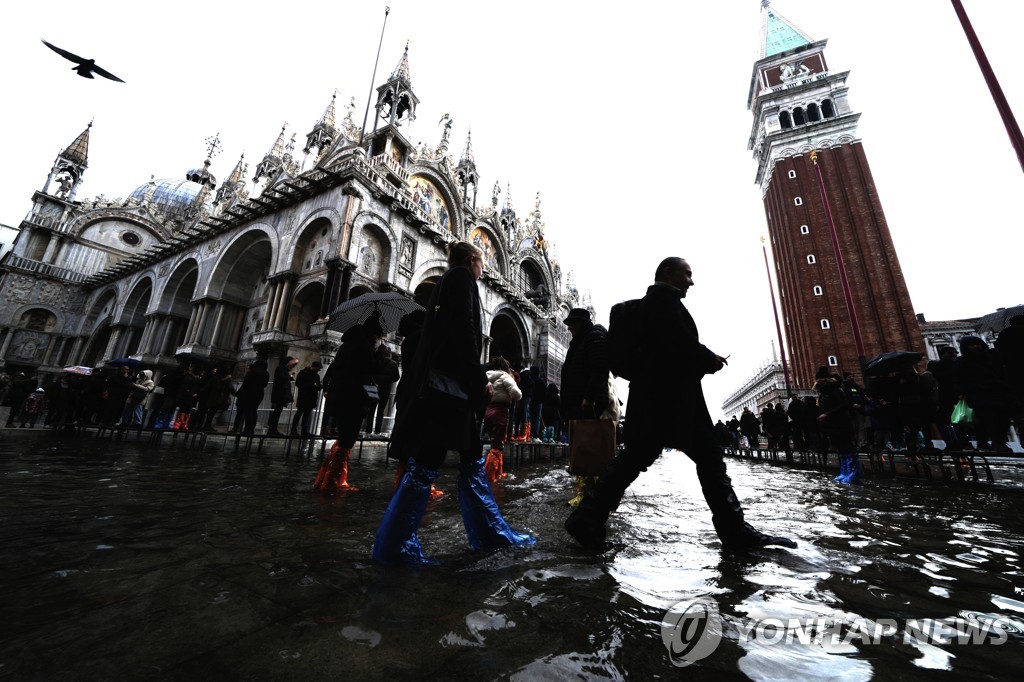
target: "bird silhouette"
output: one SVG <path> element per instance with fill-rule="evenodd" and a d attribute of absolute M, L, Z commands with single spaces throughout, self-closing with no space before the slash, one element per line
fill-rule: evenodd
<path fill-rule="evenodd" d="M 92 79 L 94 73 L 111 80 L 124 83 L 124 81 L 96 64 L 94 59 L 85 59 L 46 41 L 42 40 L 43 43 L 52 50 L 66 59 L 77 64 L 72 70 L 76 71 L 80 76 Z"/>

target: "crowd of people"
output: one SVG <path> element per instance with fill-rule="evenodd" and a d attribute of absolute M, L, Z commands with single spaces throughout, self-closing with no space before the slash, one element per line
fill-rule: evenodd
<path fill-rule="evenodd" d="M 1015 316 L 997 338 L 993 349 L 980 338 L 972 335 L 960 339 L 960 354 L 954 347 L 941 348 L 938 360 L 928 361 L 921 370 L 911 361 L 880 374 L 869 371 L 865 386 L 860 386 L 852 372 L 832 373 L 825 366 L 818 369 L 813 396 L 794 396 L 786 406 L 781 402 L 765 405 L 757 415 L 748 408 L 724 422 L 720 419 L 715 426 L 722 446 L 790 450 L 842 451 L 848 447 L 861 451 L 900 450 L 911 452 L 938 450 L 937 441 L 950 450 L 976 450 L 1010 453 L 1011 425 L 1018 441 L 1024 424 L 1024 316 Z M 958 404 L 967 405 L 969 418 L 953 417 Z"/>
<path fill-rule="evenodd" d="M 760 532 L 747 522 L 722 458 L 726 447 L 833 448 L 846 458 L 839 479 L 855 483 L 857 448 L 931 448 L 939 438 L 949 447 L 967 448 L 972 435 L 981 449 L 1004 450 L 1011 422 L 1019 428 L 1024 404 L 1024 316 L 1016 317 L 991 350 L 979 337 L 961 338 L 962 357 L 949 348 L 920 372 L 909 362 L 858 386 L 853 374 L 835 375 L 823 366 L 816 377 L 815 395 L 767 406 L 757 415 L 747 409 L 727 422 L 712 424 L 700 384 L 702 377 L 721 370 L 728 361 L 700 343 L 695 322 L 681 301 L 694 284 L 691 266 L 680 257 L 662 260 L 644 297 L 631 302 L 631 330 L 594 324 L 587 309 L 573 308 L 564 321 L 571 336 L 558 385 L 533 365 L 516 370 L 504 356 L 482 364 L 482 311 L 477 283 L 483 272 L 483 252 L 468 241 L 449 245 L 449 268 L 435 286 L 426 309 L 406 316 L 397 326 L 402 348 L 397 362 L 383 340 L 387 335 L 377 312 L 345 331 L 337 357 L 326 370 L 315 360 L 299 370 L 297 357 L 281 357 L 271 376 L 266 359 L 256 359 L 237 380 L 231 367 L 187 359 L 154 382 L 153 371 L 124 365 L 63 373 L 43 386 L 32 371 L 0 376 L 0 399 L 11 408 L 6 426 L 85 424 L 140 426 L 181 431 L 214 430 L 235 399 L 235 419 L 229 433 L 255 435 L 267 387 L 271 385 L 265 430 L 267 436 L 310 437 L 317 406 L 323 405 L 323 435 L 335 439 L 317 474 L 313 489 L 330 493 L 354 490 L 348 479 L 350 453 L 360 436 L 382 434 L 392 392 L 395 410 L 387 454 L 399 462 L 395 488 L 374 540 L 372 555 L 380 563 L 429 563 L 416 533 L 429 500 L 443 494 L 434 485 L 448 452 L 458 453 L 457 494 L 469 544 L 476 550 L 534 543 L 533 536 L 512 529 L 500 512 L 490 485 L 503 478 L 504 445 L 511 440 L 565 442 L 570 421 L 590 419 L 619 421 L 619 404 L 610 367 L 630 367 L 630 395 L 619 447 L 598 476 L 579 477 L 565 530 L 585 548 L 604 547 L 607 518 L 617 509 L 626 489 L 670 447 L 684 451 L 696 464 L 696 475 L 724 549 L 739 550 L 769 546 L 795 547 L 793 540 Z M 974 410 L 973 422 L 952 417 L 960 401 Z M 295 403 L 290 423 L 281 421 L 285 409 Z"/>

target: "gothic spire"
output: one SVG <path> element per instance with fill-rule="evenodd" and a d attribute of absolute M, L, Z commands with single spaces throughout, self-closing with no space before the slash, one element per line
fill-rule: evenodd
<path fill-rule="evenodd" d="M 403 55 L 400 61 L 391 76 L 392 80 L 397 79 L 404 80 L 407 85 L 411 87 L 411 83 L 408 54 L 409 42 L 407 41 Z"/>
<path fill-rule="evenodd" d="M 235 166 L 226 180 L 217 191 L 215 202 L 223 209 L 241 199 L 245 199 L 244 180 L 244 176 L 247 171 L 248 166 L 244 161 L 244 151 Z"/>
<path fill-rule="evenodd" d="M 285 151 L 285 133 L 287 122 L 282 127 L 278 136 L 271 148 L 257 166 L 252 181 L 255 183 L 264 177 L 272 177 L 282 168 Z"/>
<path fill-rule="evenodd" d="M 315 146 L 318 150 L 322 150 L 329 146 L 335 138 L 337 133 L 335 104 L 337 93 L 335 89 L 330 102 L 319 120 L 315 125 L 312 131 L 306 135 L 307 141 L 303 151 L 308 154 Z"/>
<path fill-rule="evenodd" d="M 472 149 L 471 138 L 471 130 L 468 129 L 466 145 L 458 165 L 469 164 L 475 164 L 475 161 Z"/>
<path fill-rule="evenodd" d="M 43 193 L 49 193 L 51 182 L 56 181 L 60 187 L 55 193 L 57 197 L 70 201 L 74 200 L 83 175 L 88 165 L 88 151 L 90 131 L 93 124 L 91 120 L 87 126 L 68 147 L 59 152 L 52 168 L 43 187 Z"/>

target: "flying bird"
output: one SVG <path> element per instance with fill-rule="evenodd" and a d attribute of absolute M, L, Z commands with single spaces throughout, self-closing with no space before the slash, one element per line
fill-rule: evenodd
<path fill-rule="evenodd" d="M 76 71 L 80 76 L 92 79 L 94 73 L 111 80 L 124 83 L 124 81 L 96 64 L 94 59 L 85 59 L 46 41 L 42 40 L 43 43 L 52 50 L 66 59 L 77 64 L 72 70 Z"/>

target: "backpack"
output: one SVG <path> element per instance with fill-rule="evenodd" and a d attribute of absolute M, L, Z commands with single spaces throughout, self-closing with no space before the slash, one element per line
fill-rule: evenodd
<path fill-rule="evenodd" d="M 641 365 L 641 337 L 639 319 L 641 299 L 633 299 L 614 304 L 610 311 L 607 337 L 607 350 L 610 370 L 616 376 L 631 381 L 635 379 L 639 373 Z"/>

